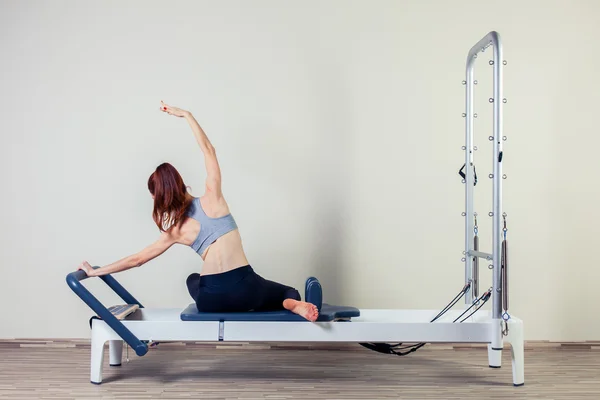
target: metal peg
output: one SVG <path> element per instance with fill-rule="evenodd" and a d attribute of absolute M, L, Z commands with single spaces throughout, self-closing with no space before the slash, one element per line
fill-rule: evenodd
<path fill-rule="evenodd" d="M 478 84 L 478 80 L 475 80 L 474 83 L 476 86 Z"/>
<path fill-rule="evenodd" d="M 474 113 L 474 118 L 477 118 L 478 116 L 478 114 L 476 113 Z"/>
<path fill-rule="evenodd" d="M 467 182 L 465 181 L 467 180 L 463 179 L 461 181 L 463 184 Z"/>
<path fill-rule="evenodd" d="M 463 257 L 462 259 L 461 257 L 461 261 L 464 262 L 466 261 L 466 258 Z"/>
<path fill-rule="evenodd" d="M 461 214 L 463 217 L 466 216 L 466 212 L 462 212 Z M 463 179 L 463 181 L 464 181 L 464 180 Z"/>
<path fill-rule="evenodd" d="M 462 146 L 462 150 L 466 150 L 466 146 Z"/>
<path fill-rule="evenodd" d="M 489 65 L 494 65 L 494 61 L 492 60 L 490 60 L 489 63 Z"/>
<path fill-rule="evenodd" d="M 493 212 L 489 212 L 488 215 L 491 217 L 493 217 L 494 213 L 493 215 Z"/>
<path fill-rule="evenodd" d="M 474 151 L 477 151 L 478 149 L 478 147 L 476 146 L 474 146 Z"/>
<path fill-rule="evenodd" d="M 462 85 L 466 85 L 466 80 L 463 80 L 462 83 Z"/>
<path fill-rule="evenodd" d="M 494 140 L 493 136 L 489 136 L 488 140 L 489 138 L 489 141 L 493 141 Z"/>
<path fill-rule="evenodd" d="M 491 173 L 489 175 L 490 180 L 491 179 L 492 179 L 494 175 Z"/>
<path fill-rule="evenodd" d="M 461 252 L 463 253 L 461 254 L 466 255 L 466 252 L 464 251 Z"/>
<path fill-rule="evenodd" d="M 489 270 L 493 269 L 493 264 L 489 264 L 488 267 L 488 269 L 491 269 Z"/>
<path fill-rule="evenodd" d="M 462 116 L 463 118 L 466 117 L 466 113 L 462 113 Z"/>
<path fill-rule="evenodd" d="M 503 98 L 503 103 L 507 103 L 507 99 L 505 98 Z"/>
<path fill-rule="evenodd" d="M 507 140 L 507 136 L 503 136 L 503 141 L 506 141 Z"/>
<path fill-rule="evenodd" d="M 505 60 L 503 60 L 503 65 L 507 65 L 507 61 Z"/>
<path fill-rule="evenodd" d="M 489 98 L 489 102 L 492 103 L 494 102 L 494 99 L 493 98 Z"/>
<path fill-rule="evenodd" d="M 505 174 L 503 174 L 502 178 L 505 179 L 507 179 L 507 175 Z"/>

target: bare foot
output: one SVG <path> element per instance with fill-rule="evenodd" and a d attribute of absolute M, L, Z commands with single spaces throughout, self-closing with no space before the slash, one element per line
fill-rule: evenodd
<path fill-rule="evenodd" d="M 313 304 L 302 301 L 298 301 L 293 299 L 286 299 L 283 303 L 284 308 L 294 313 L 299 315 L 308 320 L 312 322 L 316 321 L 318 317 L 318 311 L 317 307 Z"/>

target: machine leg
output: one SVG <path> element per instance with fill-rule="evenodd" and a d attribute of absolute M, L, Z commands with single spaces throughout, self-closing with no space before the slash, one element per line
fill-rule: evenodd
<path fill-rule="evenodd" d="M 509 329 L 508 335 L 506 339 L 511 345 L 512 370 L 513 374 L 513 382 L 514 386 L 520 386 L 524 385 L 524 341 L 523 322 L 520 320 L 510 320 L 508 325 Z"/>
<path fill-rule="evenodd" d="M 100 330 L 93 327 L 91 337 L 91 360 L 90 379 L 91 383 L 96 384 L 100 384 L 102 381 L 102 369 L 104 358 L 104 346 L 107 340 L 103 334 Z"/>
<path fill-rule="evenodd" d="M 502 334 L 502 319 L 492 319 L 492 339 L 490 344 L 488 344 L 488 364 L 490 368 L 500 368 L 502 361 L 502 352 L 504 345 L 504 338 Z"/>
<path fill-rule="evenodd" d="M 502 357 L 502 349 L 496 349 L 491 345 L 493 344 L 488 344 L 488 353 L 489 367 L 492 368 L 499 368 L 501 367 Z"/>
<path fill-rule="evenodd" d="M 123 340 L 109 340 L 109 365 L 112 367 L 121 366 L 122 361 L 123 347 Z"/>

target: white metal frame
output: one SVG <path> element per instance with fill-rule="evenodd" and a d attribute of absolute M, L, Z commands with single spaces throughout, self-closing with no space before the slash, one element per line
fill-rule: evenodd
<path fill-rule="evenodd" d="M 462 311 L 450 311 L 434 323 L 428 323 L 439 311 L 431 310 L 386 310 L 368 309 L 360 310 L 361 316 L 349 322 L 265 322 L 243 321 L 238 322 L 200 321 L 180 321 L 180 309 L 144 309 L 137 310 L 123 323 L 138 339 L 158 342 L 165 341 L 247 342 L 334 342 L 359 343 L 363 342 L 446 343 L 488 343 L 489 366 L 494 367 L 501 367 L 501 351 L 493 351 L 489 346 L 493 332 L 498 327 L 492 322 L 490 312 L 481 310 L 463 323 L 451 323 Z M 109 365 L 121 365 L 123 341 L 108 325 L 105 321 L 94 319 L 92 323 L 91 367 L 91 383 L 102 383 L 102 371 L 105 343 L 109 342 Z M 522 321 L 514 317 L 509 322 L 509 333 L 506 339 L 511 345 L 513 376 L 513 384 L 521 386 L 524 382 L 524 355 Z"/>
<path fill-rule="evenodd" d="M 220 322 L 180 321 L 181 309 L 139 309 L 122 323 L 140 340 L 164 341 L 251 342 L 341 342 L 358 343 L 363 342 L 488 343 L 489 367 L 500 367 L 504 339 L 511 344 L 513 384 L 519 386 L 524 384 L 524 352 L 523 321 L 512 315 L 507 322 L 508 334 L 503 337 L 502 328 L 501 275 L 500 269 L 502 194 L 502 165 L 499 157 L 502 151 L 502 52 L 499 35 L 491 31 L 468 52 L 466 74 L 466 134 L 465 161 L 466 169 L 465 278 L 467 283 L 473 285 L 473 257 L 489 258 L 493 263 L 492 311 L 481 310 L 462 323 L 452 323 L 462 310 L 448 312 L 433 324 L 429 322 L 438 312 L 431 310 L 380 310 L 368 309 L 360 310 L 361 316 L 349 322 Z M 493 180 L 493 253 L 488 254 L 473 250 L 473 193 L 474 184 L 473 163 L 473 69 L 477 54 L 490 46 L 494 47 L 494 67 Z M 92 325 L 91 368 L 91 381 L 99 384 L 102 380 L 102 370 L 105 342 L 110 344 L 110 365 L 121 365 L 123 341 L 104 320 L 93 319 Z M 475 299 L 470 289 L 466 295 L 466 304 L 471 305 Z"/>

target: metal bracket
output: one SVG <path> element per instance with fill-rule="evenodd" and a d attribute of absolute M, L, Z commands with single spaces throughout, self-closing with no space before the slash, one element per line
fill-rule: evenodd
<path fill-rule="evenodd" d="M 218 339 L 219 341 L 223 341 L 224 339 L 224 321 L 219 321 L 219 332 Z"/>
<path fill-rule="evenodd" d="M 468 252 L 468 256 L 473 257 L 483 258 L 489 261 L 493 260 L 493 255 L 491 254 L 473 250 L 471 250 Z"/>

